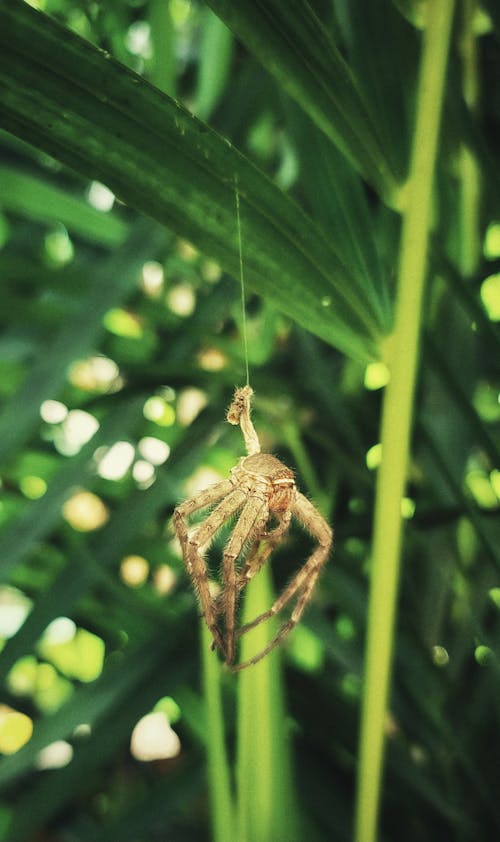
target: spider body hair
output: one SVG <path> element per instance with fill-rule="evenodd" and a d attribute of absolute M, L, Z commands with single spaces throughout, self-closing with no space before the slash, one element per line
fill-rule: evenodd
<path fill-rule="evenodd" d="M 315 507 L 296 487 L 294 473 L 275 456 L 262 452 L 257 434 L 250 418 L 250 401 L 253 391 L 249 385 L 236 390 L 233 401 L 227 413 L 227 420 L 233 424 L 239 424 L 244 437 L 247 453 L 231 471 L 229 477 L 176 507 L 174 512 L 173 523 L 180 542 L 187 571 L 191 578 L 207 625 L 213 635 L 213 646 L 219 650 L 233 671 L 237 671 L 257 662 L 282 641 L 300 619 L 310 599 L 319 574 L 329 555 L 333 540 L 332 529 Z M 261 569 L 289 529 L 292 517 L 316 540 L 316 547 L 301 568 L 296 572 L 269 609 L 250 622 L 236 628 L 237 607 L 242 590 Z M 247 661 L 234 665 L 236 641 L 252 628 L 277 614 L 291 602 L 292 607 L 289 619 L 285 622 L 265 648 Z M 211 592 L 209 575 L 204 552 L 219 529 L 234 517 L 236 522 L 223 551 L 221 571 L 222 589 L 215 597 Z M 203 509 L 210 509 L 206 519 L 190 529 L 189 516 Z"/>

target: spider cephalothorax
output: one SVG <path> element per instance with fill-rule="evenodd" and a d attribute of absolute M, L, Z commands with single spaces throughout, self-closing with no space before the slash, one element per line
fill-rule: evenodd
<path fill-rule="evenodd" d="M 174 526 L 180 541 L 186 566 L 197 593 L 205 620 L 213 636 L 214 643 L 229 665 L 233 665 L 236 639 L 249 630 L 279 612 L 295 598 L 290 616 L 267 646 L 250 660 L 232 668 L 238 670 L 258 661 L 280 642 L 299 620 L 310 598 L 318 576 L 332 546 L 333 534 L 331 528 L 309 500 L 297 490 L 293 472 L 275 457 L 261 452 L 259 440 L 250 418 L 251 387 L 237 389 L 227 415 L 228 422 L 241 425 L 248 454 L 231 470 L 229 478 L 211 487 L 178 506 L 174 513 Z M 268 610 L 240 628 L 235 627 L 238 597 L 245 586 L 261 568 L 288 529 L 293 515 L 317 541 L 316 548 Z M 218 596 L 212 596 L 204 553 L 213 537 L 226 521 L 238 514 L 238 519 L 223 552 L 222 589 Z M 203 522 L 190 531 L 188 519 L 194 512 L 214 506 Z"/>

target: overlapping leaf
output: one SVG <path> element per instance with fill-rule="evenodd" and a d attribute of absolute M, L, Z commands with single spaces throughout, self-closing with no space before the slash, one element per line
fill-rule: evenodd
<path fill-rule="evenodd" d="M 167 97 L 99 51 L 17 0 L 9 0 L 0 11 L 0 83 L 2 90 L 1 125 L 89 177 L 105 182 L 121 199 L 188 238 L 235 276 L 238 272 L 238 247 L 235 217 L 235 182 L 240 192 L 246 280 L 250 286 L 304 326 L 352 356 L 365 360 L 376 354 L 382 327 L 363 289 L 335 251 L 335 237 L 326 237 L 305 213 L 230 144 Z"/>

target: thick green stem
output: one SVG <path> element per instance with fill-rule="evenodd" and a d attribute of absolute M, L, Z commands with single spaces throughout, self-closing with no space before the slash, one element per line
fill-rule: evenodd
<path fill-rule="evenodd" d="M 234 842 L 234 809 L 231 795 L 230 772 L 225 742 L 225 732 L 221 693 L 221 667 L 217 654 L 211 650 L 211 635 L 203 622 L 201 638 L 204 672 L 204 694 L 207 716 L 207 730 L 208 780 L 213 842 Z"/>
<path fill-rule="evenodd" d="M 428 19 L 424 37 L 417 102 L 416 123 L 403 218 L 394 334 L 391 339 L 390 361 L 391 378 L 385 392 L 382 416 L 382 461 L 378 476 L 375 509 L 372 572 L 361 726 L 359 772 L 356 811 L 356 842 L 373 842 L 376 836 L 382 772 L 385 726 L 393 647 L 394 622 L 402 535 L 401 503 L 404 493 L 408 461 L 414 392 L 417 367 L 422 303 L 432 208 L 432 190 L 454 0 L 434 0 L 428 6 Z"/>
<path fill-rule="evenodd" d="M 241 672 L 238 678 L 238 726 L 236 775 L 238 788 L 237 833 L 234 838 L 241 842 L 299 842 L 303 837 L 299 829 L 296 798 L 293 785 L 290 744 L 286 721 L 280 650 L 276 648 L 261 661 Z M 274 599 L 269 567 L 264 567 L 246 588 L 242 622 L 248 622 L 267 609 Z M 276 631 L 276 621 L 272 619 L 259 625 L 242 638 L 240 657 L 243 662 L 264 648 Z"/>

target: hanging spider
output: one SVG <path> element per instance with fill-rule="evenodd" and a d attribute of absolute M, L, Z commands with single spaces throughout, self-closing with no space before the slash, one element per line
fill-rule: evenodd
<path fill-rule="evenodd" d="M 186 567 L 198 596 L 205 621 L 213 637 L 213 647 L 218 649 L 229 666 L 236 671 L 257 662 L 281 642 L 300 619 L 310 599 L 319 574 L 329 555 L 333 538 L 332 529 L 310 501 L 297 489 L 293 472 L 274 456 L 261 452 L 260 442 L 250 417 L 250 402 L 253 391 L 249 385 L 236 390 L 227 414 L 228 423 L 240 426 L 244 437 L 247 453 L 230 472 L 229 478 L 203 491 L 175 508 L 173 523 L 180 542 Z M 237 599 L 244 587 L 263 566 L 290 526 L 292 515 L 316 539 L 317 544 L 313 552 L 276 599 L 271 607 L 252 621 L 236 628 Z M 295 597 L 295 602 L 289 618 L 263 650 L 247 661 L 234 666 L 236 640 L 248 631 L 281 611 Z M 223 586 L 218 596 L 212 596 L 204 553 L 218 530 L 235 515 L 239 517 L 223 552 L 222 574 Z M 190 530 L 188 519 L 194 512 L 214 506 L 204 521 Z"/>

